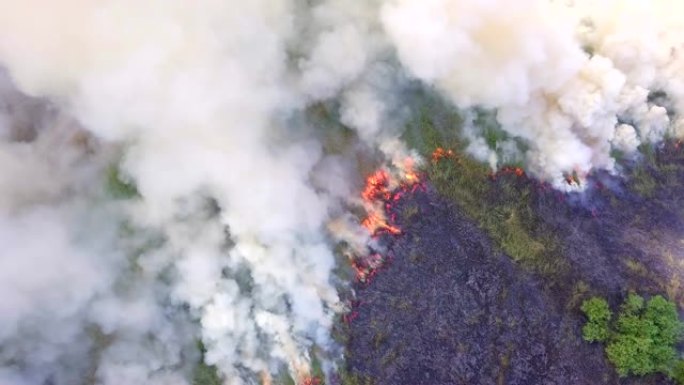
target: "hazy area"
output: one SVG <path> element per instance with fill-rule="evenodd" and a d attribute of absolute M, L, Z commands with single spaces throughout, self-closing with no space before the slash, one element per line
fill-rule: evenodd
<path fill-rule="evenodd" d="M 674 0 L 572 0 L 255 0 L 251 1 L 123 0 L 0 0 L 0 385 L 212 385 L 294 384 L 651 384 L 684 381 L 678 313 L 684 302 L 683 217 L 680 200 L 684 178 L 684 3 Z"/>

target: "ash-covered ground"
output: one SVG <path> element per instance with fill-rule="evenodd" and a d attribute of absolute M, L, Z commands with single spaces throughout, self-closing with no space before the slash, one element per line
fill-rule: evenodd
<path fill-rule="evenodd" d="M 348 371 L 372 384 L 402 385 L 497 384 L 669 384 L 669 380 L 660 375 L 621 379 L 606 360 L 601 345 L 584 342 L 580 331 L 585 319 L 578 308 L 582 300 L 592 295 L 605 296 L 615 307 L 630 290 L 646 294 L 663 294 L 683 305 L 684 296 L 680 285 L 684 270 L 684 225 L 681 202 L 684 190 L 681 153 L 678 148 L 667 146 L 655 156 L 659 168 L 625 169 L 633 181 L 609 175 L 596 175 L 584 194 L 563 194 L 546 188 L 529 179 L 515 181 L 519 188 L 530 188 L 529 202 L 537 220 L 536 228 L 553 233 L 558 267 L 553 273 L 535 271 L 515 262 L 498 248 L 490 237 L 454 203 L 440 196 L 433 187 L 407 194 L 391 209 L 404 234 L 391 240 L 388 248 L 391 261 L 370 283 L 357 285 L 358 315 L 350 324 L 347 346 Z M 653 189 L 642 190 L 636 183 L 644 183 Z"/>

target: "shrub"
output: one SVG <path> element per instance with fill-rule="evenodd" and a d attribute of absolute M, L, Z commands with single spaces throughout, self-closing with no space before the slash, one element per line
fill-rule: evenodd
<path fill-rule="evenodd" d="M 607 302 L 603 298 L 593 297 L 582 304 L 581 309 L 586 315 L 588 319 L 582 330 L 584 339 L 589 342 L 601 342 L 606 340 L 609 335 L 609 322 L 612 317 L 612 313 Z"/>
<path fill-rule="evenodd" d="M 598 341 L 606 343 L 605 351 L 608 359 L 614 366 L 621 377 L 632 375 L 644 375 L 658 372 L 669 375 L 684 385 L 684 363 L 676 361 L 677 353 L 675 346 L 681 338 L 682 324 L 679 320 L 675 304 L 660 296 L 654 296 L 647 302 L 639 295 L 629 294 L 622 305 L 616 320 L 611 323 L 613 316 L 605 299 L 596 297 L 586 300 L 581 307 L 588 319 L 583 329 L 584 339 L 590 342 Z"/>
<path fill-rule="evenodd" d="M 684 362 L 683 360 L 679 360 L 675 365 L 672 371 L 671 376 L 680 384 L 684 384 Z"/>

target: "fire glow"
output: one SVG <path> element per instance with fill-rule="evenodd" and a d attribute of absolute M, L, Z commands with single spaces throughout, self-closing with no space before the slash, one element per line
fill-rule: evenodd
<path fill-rule="evenodd" d="M 368 231 L 373 239 L 377 239 L 384 235 L 394 237 L 402 234 L 402 230 L 396 223 L 396 215 L 393 211 L 394 206 L 407 193 L 414 193 L 416 189 L 424 187 L 420 176 L 415 167 L 416 162 L 413 158 L 407 157 L 394 172 L 384 168 L 379 169 L 367 177 L 365 186 L 362 191 L 361 196 L 367 216 L 361 221 L 361 225 Z M 372 252 L 367 255 L 353 258 L 351 265 L 358 282 L 368 283 L 387 262 L 390 257 L 377 252 Z"/>
<path fill-rule="evenodd" d="M 404 193 L 411 190 L 420 183 L 420 178 L 415 168 L 413 158 L 407 158 L 403 163 L 402 168 L 396 177 L 387 170 L 381 168 L 369 176 L 366 180 L 366 185 L 361 194 L 367 214 L 367 217 L 361 222 L 362 226 L 368 230 L 372 237 L 376 237 L 382 233 L 386 233 L 392 235 L 401 235 L 401 229 L 388 221 L 387 215 L 391 208 L 393 203 L 399 201 Z"/>
<path fill-rule="evenodd" d="M 519 178 L 524 178 L 527 176 L 524 170 L 521 167 L 505 166 L 495 172 L 491 172 L 489 175 L 490 179 L 494 180 L 500 176 L 513 175 Z"/>
<path fill-rule="evenodd" d="M 304 378 L 300 385 L 322 385 L 322 382 L 320 378 L 313 376 Z"/>
<path fill-rule="evenodd" d="M 446 150 L 443 148 L 439 147 L 435 149 L 435 150 L 432 154 L 431 158 L 433 163 L 436 163 L 443 159 L 453 159 L 455 156 L 453 150 L 449 149 L 450 150 Z"/>

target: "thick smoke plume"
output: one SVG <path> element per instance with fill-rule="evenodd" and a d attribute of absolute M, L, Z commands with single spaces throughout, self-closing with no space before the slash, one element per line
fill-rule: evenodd
<path fill-rule="evenodd" d="M 164 1 L 0 0 L 0 62 L 5 69 L 0 85 L 0 384 L 188 384 L 202 342 L 206 364 L 216 365 L 226 384 L 253 384 L 285 370 L 299 380 L 308 374 L 312 347 L 335 351 L 329 332 L 340 306 L 332 272 L 335 266 L 331 242 L 342 237 L 359 250 L 369 235 L 358 227 L 350 229 L 346 206 L 356 204 L 361 179 L 356 154 L 362 150 L 398 166 L 410 152 L 398 139 L 411 107 L 405 94 L 419 83 L 436 91 L 467 117 L 463 131 L 470 153 L 495 167 L 507 161 L 522 161 L 531 174 L 565 189 L 564 175 L 575 174 L 581 179 L 594 169 L 615 170 L 615 150 L 628 155 L 669 135 L 684 137 L 682 68 L 684 6 L 676 1 L 559 2 L 540 0 L 344 0 Z M 343 125 L 355 131 L 356 141 L 336 154 L 326 150 L 326 137 Z M 321 128 L 307 120 L 307 110 L 318 104 L 338 107 L 337 121 Z M 485 110 L 504 135 L 495 145 L 487 142 L 475 116 Z M 135 190 L 124 200 L 105 187 L 111 176 Z"/>
<path fill-rule="evenodd" d="M 531 172 L 562 187 L 563 174 L 576 173 L 582 178 L 595 168 L 613 170 L 615 165 L 611 150 L 633 153 L 641 143 L 655 143 L 668 134 L 681 136 L 681 119 L 672 117 L 681 101 L 681 27 L 683 20 L 677 12 L 683 5 L 673 1 L 610 1 L 606 2 L 580 1 L 566 3 L 526 0 L 508 4 L 501 1 L 397 0 L 383 5 L 381 19 L 401 61 L 412 75 L 434 86 L 461 108 L 478 107 L 497 110 L 497 121 L 512 140 L 522 141 L 528 151 L 519 154 Z M 473 154 L 496 165 L 496 150 L 511 156 L 511 143 L 501 142 L 498 148 L 488 148 L 475 138 L 470 148 Z M 667 105 L 653 100 L 648 96 L 662 91 Z"/>

